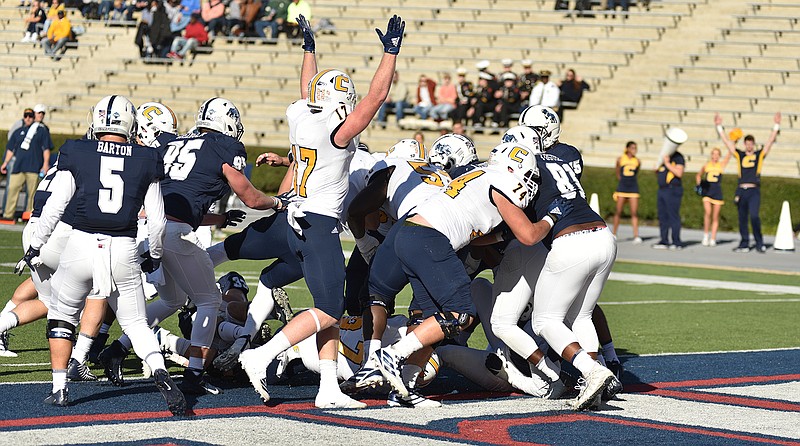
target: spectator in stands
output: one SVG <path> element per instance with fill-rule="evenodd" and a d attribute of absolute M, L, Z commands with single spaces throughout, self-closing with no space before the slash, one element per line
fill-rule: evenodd
<path fill-rule="evenodd" d="M 737 203 L 741 241 L 735 252 L 749 252 L 751 248 L 749 244 L 748 216 L 752 226 L 753 234 L 756 243 L 755 248 L 760 253 L 766 252 L 766 247 L 763 242 L 763 238 L 759 213 L 760 209 L 760 175 L 764 160 L 770 151 L 780 130 L 781 113 L 777 112 L 774 116 L 774 123 L 772 131 L 767 141 L 763 147 L 757 150 L 754 135 L 748 135 L 744 137 L 745 151 L 738 150 L 726 134 L 722 126 L 722 119 L 718 113 L 715 116 L 714 120 L 717 131 L 722 139 L 730 154 L 736 158 L 739 169 L 739 177 L 734 202 Z"/>
<path fill-rule="evenodd" d="M 25 35 L 20 42 L 27 43 L 36 43 L 39 39 L 39 34 L 43 28 L 46 17 L 45 11 L 41 8 L 38 0 L 33 0 L 30 11 L 27 16 L 23 19 L 25 24 Z"/>
<path fill-rule="evenodd" d="M 523 72 L 518 81 L 518 87 L 520 91 L 521 100 L 521 104 L 520 112 L 526 108 L 527 108 L 530 95 L 534 85 L 538 82 L 539 78 L 537 73 L 533 72 L 532 65 L 532 61 L 529 59 L 525 59 L 521 61 L 523 68 Z"/>
<path fill-rule="evenodd" d="M 310 4 L 305 0 L 294 0 L 287 6 L 287 21 L 286 19 L 287 34 L 290 39 L 295 39 L 299 37 L 300 30 L 297 21 L 297 17 L 302 14 L 310 23 L 312 17 Z"/>
<path fill-rule="evenodd" d="M 429 78 L 424 74 L 419 77 L 418 84 L 416 90 L 416 104 L 413 111 L 423 120 L 427 120 L 429 117 L 430 110 L 437 104 L 435 95 L 436 87 L 436 82 Z"/>
<path fill-rule="evenodd" d="M 133 17 L 134 12 L 138 12 L 143 11 L 147 9 L 149 5 L 149 1 L 145 0 L 132 0 L 129 6 L 127 7 L 126 12 L 125 20 L 132 22 L 134 21 L 134 15 Z"/>
<path fill-rule="evenodd" d="M 430 115 L 437 123 L 449 118 L 448 117 L 451 111 L 455 109 L 456 103 L 458 99 L 458 92 L 456 86 L 452 83 L 452 79 L 450 73 L 444 73 L 442 77 L 442 84 L 437 87 L 435 101 L 436 99 L 436 104 L 430 110 Z"/>
<path fill-rule="evenodd" d="M 113 0 L 101 0 L 99 6 L 98 12 L 100 19 L 104 20 L 108 19 L 113 5 Z"/>
<path fill-rule="evenodd" d="M 199 13 L 195 13 L 190 16 L 190 20 L 184 31 L 184 35 L 175 37 L 172 42 L 171 46 L 171 50 L 166 56 L 170 58 L 181 60 L 191 51 L 197 47 L 208 43 L 208 34 L 200 19 Z"/>
<path fill-rule="evenodd" d="M 170 2 L 170 6 L 172 9 L 168 11 L 168 17 L 172 20 L 170 25 L 172 33 L 179 33 L 187 26 L 191 17 L 191 14 L 196 13 L 200 13 L 201 9 L 200 0 L 180 0 L 180 4 L 175 4 L 178 2 Z"/>
<path fill-rule="evenodd" d="M 457 76 L 456 87 L 458 95 L 457 107 L 451 113 L 451 117 L 455 123 L 462 123 L 466 116 L 467 112 L 474 104 L 474 87 L 472 83 L 466 80 L 466 69 L 460 66 L 457 70 Z"/>
<path fill-rule="evenodd" d="M 203 22 L 207 25 L 207 29 L 210 39 L 223 30 L 225 26 L 225 18 L 226 4 L 221 0 L 204 0 L 201 5 L 201 15 Z"/>
<path fill-rule="evenodd" d="M 616 18 L 616 7 L 619 6 L 623 12 L 623 16 L 626 20 L 629 16 L 628 12 L 629 8 L 629 0 L 607 0 L 607 10 L 612 11 L 612 18 Z M 608 17 L 608 13 L 606 13 L 605 16 Z"/>
<path fill-rule="evenodd" d="M 257 19 L 261 16 L 263 9 L 261 0 L 245 0 L 241 6 L 242 28 L 240 35 L 248 37 L 253 37 L 257 36 L 254 26 Z"/>
<path fill-rule="evenodd" d="M 640 161 L 636 156 L 638 147 L 635 141 L 628 141 L 625 148 L 625 152 L 617 159 L 615 172 L 618 181 L 618 185 L 612 197 L 616 203 L 616 208 L 613 220 L 613 232 L 616 237 L 621 215 L 625 204 L 628 201 L 633 231 L 633 244 L 641 244 L 642 240 L 639 236 L 638 204 L 639 198 L 638 173 L 641 165 Z"/>
<path fill-rule="evenodd" d="M 53 60 L 58 61 L 66 50 L 65 44 L 70 40 L 71 34 L 71 24 L 65 15 L 65 11 L 62 10 L 57 12 L 57 20 L 52 22 L 47 33 L 47 37 L 42 42 L 45 54 L 51 56 Z"/>
<path fill-rule="evenodd" d="M 423 148 L 424 146 L 424 134 L 420 131 L 416 131 L 413 136 L 413 140 L 414 138 Z"/>
<path fill-rule="evenodd" d="M 491 87 L 492 75 L 486 72 L 480 72 L 479 75 L 478 85 L 475 92 L 475 98 L 474 105 L 467 111 L 466 118 L 471 119 L 472 125 L 477 128 L 483 127 L 485 115 L 493 110 L 496 102 L 493 88 Z"/>
<path fill-rule="evenodd" d="M 40 176 L 44 174 L 49 168 L 49 157 L 53 144 L 46 127 L 39 123 L 35 122 L 35 114 L 33 109 L 25 109 L 23 116 L 24 126 L 9 135 L 4 162 L 0 166 L 0 173 L 9 175 L 8 180 L 6 205 L 3 217 L 6 221 L 14 219 L 18 200 L 22 187 L 26 186 L 27 198 L 26 212 L 32 210 L 34 193 Z M 13 156 L 15 159 L 11 172 L 8 169 L 8 165 Z"/>
<path fill-rule="evenodd" d="M 389 110 L 393 110 L 396 116 L 397 125 L 404 117 L 404 110 L 408 105 L 408 97 L 409 91 L 407 85 L 399 81 L 399 73 L 395 70 L 393 77 L 392 84 L 387 98 L 379 109 L 377 121 L 382 128 L 386 128 L 386 115 Z"/>
<path fill-rule="evenodd" d="M 702 198 L 704 210 L 704 236 L 702 241 L 702 245 L 712 247 L 716 246 L 716 238 L 719 222 L 719 216 L 721 208 L 724 203 L 721 185 L 722 179 L 722 175 L 730 159 L 731 153 L 727 153 L 724 159 L 721 161 L 721 150 L 715 147 L 712 150 L 710 159 L 701 169 L 696 175 L 696 191 Z"/>
<path fill-rule="evenodd" d="M 509 116 L 513 113 L 519 112 L 520 106 L 520 93 L 518 88 L 516 75 L 513 72 L 507 71 L 500 75 L 503 83 L 495 93 L 496 102 L 492 124 L 492 127 L 508 127 Z"/>
<path fill-rule="evenodd" d="M 244 9 L 244 0 L 231 0 L 228 6 L 226 21 L 227 34 L 232 36 L 240 34 L 239 32 L 242 28 L 244 23 L 242 20 L 242 12 Z"/>
<path fill-rule="evenodd" d="M 506 58 L 501 60 L 501 64 L 503 68 L 502 72 L 497 76 L 499 77 L 502 82 L 502 78 L 505 73 L 509 73 L 514 74 L 515 78 L 517 78 L 517 74 L 512 71 L 513 65 L 513 60 L 508 58 Z"/>
<path fill-rule="evenodd" d="M 683 194 L 682 177 L 685 167 L 685 159 L 680 152 L 676 151 L 671 155 L 665 155 L 662 160 L 662 164 L 656 170 L 658 184 L 659 188 L 657 196 L 657 208 L 660 230 L 660 242 L 652 246 L 655 249 L 683 249 L 683 244 L 680 237 L 681 224 L 680 209 Z M 672 243 L 668 242 L 671 234 Z"/>
<path fill-rule="evenodd" d="M 152 57 L 165 58 L 171 47 L 173 35 L 170 29 L 170 21 L 167 15 L 164 4 L 159 0 L 151 0 L 150 12 L 152 15 L 151 23 L 147 28 L 147 45 L 145 49 L 145 53 L 146 57 Z"/>
<path fill-rule="evenodd" d="M 270 39 L 273 39 L 267 43 L 276 43 L 280 30 L 286 19 L 289 1 L 287 0 L 271 0 L 267 3 L 265 3 L 264 14 L 260 19 L 256 21 L 254 26 L 258 37 L 267 38 L 265 29 L 270 28 L 271 32 Z"/>
<path fill-rule="evenodd" d="M 452 128 L 451 133 L 462 135 L 466 136 L 466 132 L 463 123 L 459 122 L 454 122 Z"/>
<path fill-rule="evenodd" d="M 42 34 L 46 35 L 49 29 L 50 25 L 54 21 L 58 19 L 58 11 L 62 11 L 65 12 L 65 5 L 59 0 L 53 0 L 49 9 L 48 8 L 46 19 L 44 23 Z"/>
<path fill-rule="evenodd" d="M 489 79 L 489 85 L 494 91 L 499 87 L 499 83 L 496 75 L 489 71 L 488 68 L 490 66 L 490 62 L 487 60 L 482 60 L 476 63 L 476 69 L 478 69 L 479 75 L 479 79 L 481 73 L 485 73 L 491 76 L 491 79 Z"/>
<path fill-rule="evenodd" d="M 533 87 L 529 100 L 529 106 L 540 105 L 548 107 L 558 112 L 560 105 L 561 90 L 556 83 L 550 80 L 551 71 L 547 70 L 543 70 L 539 72 L 540 80 Z"/>
<path fill-rule="evenodd" d="M 577 75 L 573 69 L 568 69 L 563 80 L 559 81 L 560 95 L 560 105 L 558 113 L 562 123 L 563 121 L 563 109 L 576 109 L 578 106 L 584 91 L 590 90 L 590 86 Z"/>

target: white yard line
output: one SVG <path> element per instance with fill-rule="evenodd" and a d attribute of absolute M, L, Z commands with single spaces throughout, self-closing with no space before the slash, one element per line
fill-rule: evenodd
<path fill-rule="evenodd" d="M 800 287 L 796 286 L 762 284 L 758 283 L 711 280 L 649 275 L 641 274 L 612 272 L 608 280 L 645 284 L 656 284 L 680 286 L 711 289 L 724 289 L 774 294 L 787 294 L 800 295 Z"/>

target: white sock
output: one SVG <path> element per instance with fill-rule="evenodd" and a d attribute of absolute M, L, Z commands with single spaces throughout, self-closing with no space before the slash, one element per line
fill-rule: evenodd
<path fill-rule="evenodd" d="M 557 366 L 545 356 L 535 365 L 537 369 L 543 373 L 552 381 L 557 381 L 559 378 L 559 373 L 557 370 Z"/>
<path fill-rule="evenodd" d="M 258 353 L 258 358 L 263 361 L 264 369 L 277 355 L 291 347 L 291 343 L 282 331 L 276 334 L 272 339 L 262 346 L 254 350 Z"/>
<path fill-rule="evenodd" d="M 155 351 L 147 354 L 143 360 L 152 371 L 159 370 L 165 370 L 166 368 L 164 359 L 163 355 L 159 352 Z"/>
<path fill-rule="evenodd" d="M 67 375 L 67 369 L 52 369 L 52 381 L 53 379 L 52 388 L 52 394 L 62 389 L 66 389 Z"/>
<path fill-rule="evenodd" d="M 615 351 L 613 341 L 608 342 L 608 343 L 601 346 L 603 353 L 603 355 L 608 362 L 619 362 L 619 359 Z"/>
<path fill-rule="evenodd" d="M 588 353 L 581 349 L 574 357 L 572 363 L 581 373 L 585 377 L 589 374 L 594 367 L 595 367 L 596 363 Z"/>
<path fill-rule="evenodd" d="M 244 333 L 252 338 L 266 319 L 274 309 L 275 302 L 273 298 L 271 289 L 259 281 L 256 294 L 253 299 L 248 308 L 247 317 L 244 328 Z"/>
<path fill-rule="evenodd" d="M 81 332 L 78 336 L 77 341 L 72 351 L 71 358 L 75 359 L 79 363 L 85 362 L 89 351 L 95 338 L 85 334 Z"/>
<path fill-rule="evenodd" d="M 1 315 L 0 316 L 0 333 L 4 332 L 19 325 L 19 321 L 17 316 L 14 312 L 10 311 Z"/>
<path fill-rule="evenodd" d="M 1 314 L 5 314 L 11 311 L 16 308 L 17 305 L 11 300 L 9 300 L 5 305 L 3 309 L 0 313 Z"/>
<path fill-rule="evenodd" d="M 407 358 L 416 351 L 421 350 L 424 346 L 413 332 L 404 337 L 394 344 L 387 348 L 392 348 L 396 353 L 399 356 L 403 359 Z"/>
<path fill-rule="evenodd" d="M 319 360 L 320 378 L 320 393 L 324 392 L 339 391 L 337 375 L 337 364 L 335 360 Z"/>
<path fill-rule="evenodd" d="M 220 242 L 209 247 L 206 250 L 210 257 L 214 266 L 217 266 L 230 260 L 227 255 L 227 253 L 224 246 L 224 242 Z"/>
<path fill-rule="evenodd" d="M 364 341 L 365 349 L 365 358 L 364 356 L 365 361 L 370 357 L 371 357 L 373 353 L 381 348 L 382 344 L 381 340 L 371 340 Z"/>
<path fill-rule="evenodd" d="M 406 364 L 402 369 L 401 373 L 402 379 L 407 388 L 415 388 L 416 382 L 422 371 L 422 369 L 420 366 L 413 364 Z"/>

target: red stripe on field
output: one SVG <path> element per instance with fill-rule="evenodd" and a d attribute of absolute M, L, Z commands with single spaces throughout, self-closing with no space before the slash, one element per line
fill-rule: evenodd
<path fill-rule="evenodd" d="M 693 387 L 714 386 L 742 384 L 751 384 L 782 381 L 795 381 L 800 380 L 800 374 L 788 374 L 786 375 L 760 376 L 725 378 L 719 378 L 699 380 L 648 383 L 628 384 L 623 387 L 625 391 L 631 393 L 645 393 L 654 391 L 659 389 Z"/>
<path fill-rule="evenodd" d="M 704 392 L 688 391 L 682 391 L 663 389 L 659 389 L 648 393 L 654 395 L 682 399 L 748 407 L 776 410 L 791 412 L 800 412 L 800 404 L 775 401 L 754 398 L 725 395 Z"/>

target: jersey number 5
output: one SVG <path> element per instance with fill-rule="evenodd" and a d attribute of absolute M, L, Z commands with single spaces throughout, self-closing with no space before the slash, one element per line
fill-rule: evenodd
<path fill-rule="evenodd" d="M 124 181 L 118 172 L 123 172 L 125 158 L 120 158 L 104 156 L 100 158 L 100 172 L 99 177 L 102 187 L 98 193 L 98 207 L 101 212 L 108 214 L 115 214 L 121 209 L 124 192 Z"/>

